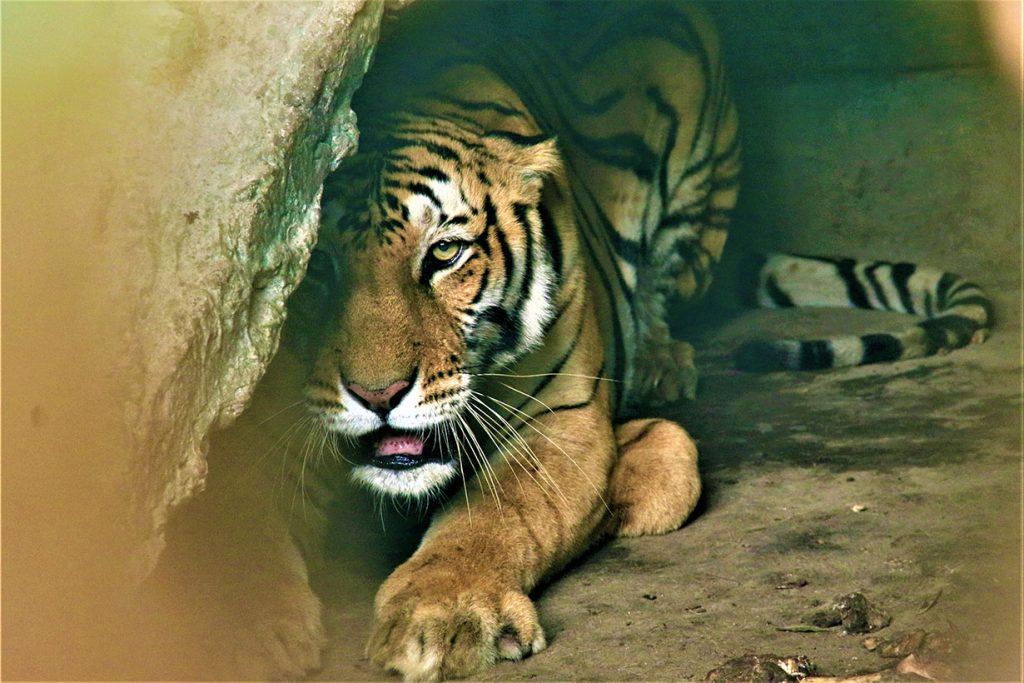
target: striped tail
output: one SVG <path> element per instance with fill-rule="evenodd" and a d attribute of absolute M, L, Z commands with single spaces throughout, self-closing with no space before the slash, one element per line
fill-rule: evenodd
<path fill-rule="evenodd" d="M 993 323 L 993 307 L 981 287 L 953 274 L 908 263 L 875 262 L 778 254 L 772 254 L 764 258 L 757 270 L 754 295 L 760 307 L 837 307 L 897 311 L 925 317 L 923 321 L 896 331 L 855 336 L 851 335 L 806 341 L 792 339 L 747 342 L 736 352 L 736 363 L 739 370 L 758 372 L 778 370 L 810 370 L 863 365 L 929 356 L 985 341 Z"/>

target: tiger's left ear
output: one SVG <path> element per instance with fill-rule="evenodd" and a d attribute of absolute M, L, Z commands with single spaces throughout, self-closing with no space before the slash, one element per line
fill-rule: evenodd
<path fill-rule="evenodd" d="M 562 160 L 558 151 L 556 138 L 544 136 L 528 136 L 505 131 L 494 131 L 485 135 L 488 146 L 495 155 L 504 160 L 522 174 L 522 179 L 531 184 L 536 181 L 538 185 L 546 178 L 560 171 L 562 167 Z"/>

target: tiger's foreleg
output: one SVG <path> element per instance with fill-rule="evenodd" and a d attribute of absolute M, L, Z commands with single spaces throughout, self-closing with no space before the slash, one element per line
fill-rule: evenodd
<path fill-rule="evenodd" d="M 738 197 L 740 161 L 740 146 L 737 139 L 738 122 L 734 105 L 726 96 L 710 149 L 705 153 L 711 160 L 707 172 L 690 174 L 690 182 L 680 184 L 676 195 L 668 199 L 661 222 L 649 238 L 651 252 L 648 256 L 650 287 L 641 298 L 657 301 L 647 318 L 647 326 L 637 358 L 634 382 L 634 404 L 655 406 L 696 397 L 698 374 L 691 344 L 671 337 L 666 318 L 668 311 L 659 308 L 671 302 L 684 305 L 698 300 L 707 293 L 726 243 L 731 216 Z"/>
<path fill-rule="evenodd" d="M 468 502 L 460 496 L 436 519 L 418 551 L 383 584 L 375 599 L 375 626 L 367 650 L 375 664 L 404 675 L 407 680 L 433 680 L 471 674 L 502 659 L 516 660 L 545 648 L 545 636 L 528 593 L 545 577 L 583 551 L 597 536 L 608 513 L 605 486 L 617 450 L 607 409 L 607 387 L 600 383 L 593 401 L 586 406 L 544 414 L 522 430 L 525 442 L 493 460 L 493 471 L 468 487 Z"/>
<path fill-rule="evenodd" d="M 633 385 L 635 402 L 647 406 L 657 406 L 675 402 L 683 398 L 695 400 L 699 376 L 695 361 L 695 350 L 688 342 L 672 339 L 667 326 L 659 321 L 648 331 L 643 343 L 643 350 L 637 358 Z"/>
<path fill-rule="evenodd" d="M 620 456 L 611 476 L 608 497 L 612 512 L 609 525 L 609 533 L 624 537 L 667 533 L 680 527 L 694 509 L 700 496 L 701 486 L 697 465 L 698 458 L 696 445 L 684 429 L 676 423 L 661 419 L 638 419 L 619 425 L 615 430 Z"/>
<path fill-rule="evenodd" d="M 162 638 L 155 645 L 153 670 L 141 673 L 142 677 L 193 679 L 296 679 L 320 667 L 322 649 L 326 643 L 320 601 L 309 584 L 308 562 L 317 562 L 317 550 L 324 532 L 326 506 L 313 503 L 319 488 L 313 466 L 303 467 L 301 447 L 312 437 L 301 430 L 302 405 L 289 403 L 299 394 L 303 374 L 290 366 L 287 354 L 282 352 L 272 365 L 250 407 L 230 431 L 218 434 L 211 448 L 210 469 L 205 490 L 178 510 L 166 529 L 168 543 L 159 565 L 140 594 L 140 602 L 161 622 L 154 627 Z"/>

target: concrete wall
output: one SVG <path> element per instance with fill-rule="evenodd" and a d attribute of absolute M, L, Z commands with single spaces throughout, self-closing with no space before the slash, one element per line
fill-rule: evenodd
<path fill-rule="evenodd" d="M 1019 95 L 993 72 L 977 5 L 964 2 L 713 2 L 711 6 L 722 33 L 744 131 L 746 176 L 731 246 L 922 261 L 968 275 L 1002 291 L 1019 293 L 1021 172 Z"/>

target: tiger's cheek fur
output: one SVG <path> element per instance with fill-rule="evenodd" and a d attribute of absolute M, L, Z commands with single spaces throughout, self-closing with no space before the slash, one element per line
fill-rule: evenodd
<path fill-rule="evenodd" d="M 349 252 L 340 265 L 345 275 L 341 285 L 342 297 L 338 303 L 328 338 L 321 349 L 312 380 L 337 387 L 347 381 L 369 386 L 383 386 L 395 380 L 415 378 L 423 405 L 437 405 L 465 389 L 461 371 L 468 358 L 466 339 L 473 331 L 472 307 L 487 286 L 489 262 L 483 253 L 475 253 L 456 271 L 439 275 L 427 283 L 417 281 L 410 272 L 411 249 L 375 245 Z"/>

